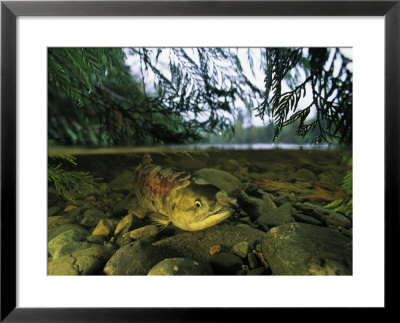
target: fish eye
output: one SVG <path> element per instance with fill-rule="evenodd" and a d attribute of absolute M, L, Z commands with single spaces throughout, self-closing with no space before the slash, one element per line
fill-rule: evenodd
<path fill-rule="evenodd" d="M 202 204 L 200 200 L 198 198 L 194 203 L 195 207 L 198 208 L 202 208 Z"/>

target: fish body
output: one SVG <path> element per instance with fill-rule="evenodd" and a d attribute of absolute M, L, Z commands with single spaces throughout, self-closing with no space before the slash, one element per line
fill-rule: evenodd
<path fill-rule="evenodd" d="M 229 217 L 233 212 L 232 206 L 236 204 L 236 200 L 228 196 L 228 194 L 215 186 L 210 184 L 202 179 L 194 177 L 190 174 L 184 171 L 173 168 L 157 166 L 153 164 L 150 157 L 147 153 L 143 159 L 142 163 L 135 169 L 134 176 L 134 192 L 136 199 L 136 204 L 131 210 L 132 213 L 141 218 L 147 216 L 159 223 L 166 226 L 171 223 L 176 226 L 184 230 L 191 231 L 197 231 L 214 225 Z"/>

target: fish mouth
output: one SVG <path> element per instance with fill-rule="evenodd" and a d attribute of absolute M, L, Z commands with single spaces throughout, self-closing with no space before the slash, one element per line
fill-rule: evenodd
<path fill-rule="evenodd" d="M 224 207 L 224 208 L 219 209 L 212 213 L 207 215 L 204 219 L 194 223 L 191 223 L 190 226 L 189 230 L 191 231 L 195 231 L 207 228 L 212 226 L 224 220 L 230 216 L 233 212 L 233 209 L 228 207 Z"/>
<path fill-rule="evenodd" d="M 233 209 L 229 207 L 223 207 L 209 214 L 204 218 L 206 218 L 217 215 L 222 213 L 229 212 L 229 211 L 233 212 Z"/>

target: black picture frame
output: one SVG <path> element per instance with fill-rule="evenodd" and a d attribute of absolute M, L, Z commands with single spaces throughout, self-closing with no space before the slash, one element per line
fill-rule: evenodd
<path fill-rule="evenodd" d="M 388 287 L 397 285 L 391 279 L 389 261 L 395 254 L 390 248 L 389 239 L 399 232 L 399 147 L 400 59 L 400 0 L 390 1 L 274 1 L 261 0 L 257 1 L 85 1 L 74 2 L 41 1 L 5 1 L 1 3 L 1 321 L 10 322 L 125 322 L 132 321 L 143 322 L 235 321 L 247 311 L 239 308 L 196 309 L 192 308 L 79 308 L 16 308 L 16 194 L 16 122 L 16 20 L 18 16 L 384 16 L 385 22 L 385 184 L 385 308 L 391 308 Z M 255 312 L 263 309 L 250 309 Z"/>

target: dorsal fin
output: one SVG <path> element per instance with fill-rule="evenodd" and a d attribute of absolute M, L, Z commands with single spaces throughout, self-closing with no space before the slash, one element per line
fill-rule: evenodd
<path fill-rule="evenodd" d="M 142 165 L 149 165 L 153 162 L 152 161 L 150 154 L 146 153 L 145 153 L 142 160 Z"/>

